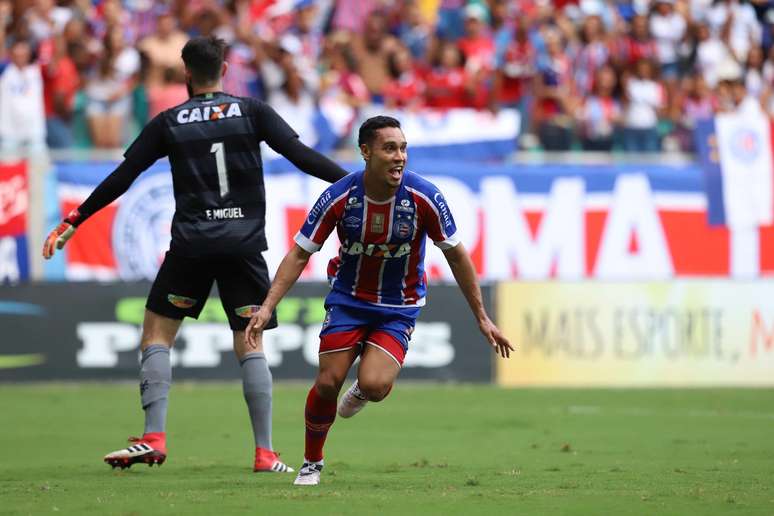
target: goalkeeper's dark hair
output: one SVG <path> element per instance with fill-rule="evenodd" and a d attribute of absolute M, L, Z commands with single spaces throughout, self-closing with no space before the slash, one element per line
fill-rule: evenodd
<path fill-rule="evenodd" d="M 182 51 L 182 59 L 185 65 L 186 69 L 191 75 L 192 83 L 197 86 L 208 86 L 219 81 L 221 74 L 221 70 L 225 57 L 226 44 L 224 40 L 213 36 L 207 37 L 196 37 L 189 40 L 185 45 Z"/>
<path fill-rule="evenodd" d="M 400 121 L 392 117 L 380 115 L 368 119 L 360 126 L 358 136 L 358 146 L 365 144 L 369 144 L 375 139 L 377 130 L 384 128 L 391 127 L 401 129 Z"/>

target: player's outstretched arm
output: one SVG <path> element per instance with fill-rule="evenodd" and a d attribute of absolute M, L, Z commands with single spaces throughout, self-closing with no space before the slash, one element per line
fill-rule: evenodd
<path fill-rule="evenodd" d="M 90 195 L 77 209 L 72 211 L 47 237 L 43 250 L 43 257 L 47 259 L 52 257 L 56 249 L 62 249 L 65 244 L 73 235 L 78 226 L 88 218 L 126 192 L 137 177 L 158 159 L 166 155 L 161 118 L 161 114 L 149 122 L 137 138 L 124 154 L 125 158 L 114 171 L 101 182 Z"/>
<path fill-rule="evenodd" d="M 289 138 L 276 150 L 294 164 L 301 171 L 330 183 L 334 183 L 348 174 L 347 172 L 333 161 L 317 151 L 307 146 L 297 138 Z"/>
<path fill-rule="evenodd" d="M 252 317 L 246 329 L 245 338 L 249 346 L 253 348 L 257 346 L 257 337 L 271 318 L 272 312 L 283 297 L 295 283 L 308 262 L 311 254 L 295 244 L 282 260 L 268 293 L 260 308 Z"/>
<path fill-rule="evenodd" d="M 261 132 L 258 136 L 264 141 L 275 151 L 282 155 L 294 164 L 298 169 L 307 174 L 317 177 L 330 183 L 334 183 L 349 174 L 330 159 L 301 142 L 295 132 L 279 114 L 265 102 L 258 102 L 254 104 L 256 110 L 257 124 Z"/>
<path fill-rule="evenodd" d="M 78 226 L 90 216 L 112 202 L 125 192 L 140 173 L 145 169 L 128 160 L 124 160 L 115 170 L 100 183 L 86 200 L 78 208 L 74 210 L 48 235 L 43 248 L 43 257 L 47 259 L 51 258 L 57 249 L 62 249 L 66 243 L 74 234 Z"/>
<path fill-rule="evenodd" d="M 508 358 L 514 349 L 508 340 L 491 320 L 485 310 L 481 292 L 474 267 L 469 255 L 461 242 L 455 246 L 443 251 L 446 259 L 449 264 L 455 279 L 463 293 L 478 323 L 481 332 L 496 352 L 504 358 Z"/>

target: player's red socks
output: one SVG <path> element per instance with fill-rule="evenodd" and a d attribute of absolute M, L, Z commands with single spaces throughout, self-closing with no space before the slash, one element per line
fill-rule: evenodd
<path fill-rule="evenodd" d="M 322 460 L 323 456 L 322 450 L 330 427 L 335 420 L 337 403 L 336 400 L 327 400 L 321 397 L 317 391 L 316 386 L 312 386 L 307 397 L 305 412 L 305 460 L 315 462 Z"/>
<path fill-rule="evenodd" d="M 166 436 L 165 432 L 150 432 L 148 433 L 144 433 L 141 440 L 145 442 L 154 449 L 163 453 L 166 454 Z"/>

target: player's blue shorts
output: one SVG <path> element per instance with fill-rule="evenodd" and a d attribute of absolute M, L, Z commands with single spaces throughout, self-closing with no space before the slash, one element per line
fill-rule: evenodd
<path fill-rule="evenodd" d="M 402 366 L 420 309 L 421 308 L 357 307 L 333 304 L 328 306 L 320 335 L 320 355 L 358 347 L 362 348 L 366 344 L 372 345 L 386 352 Z"/>

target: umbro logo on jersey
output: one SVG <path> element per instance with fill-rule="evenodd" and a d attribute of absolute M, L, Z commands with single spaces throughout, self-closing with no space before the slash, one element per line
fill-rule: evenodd
<path fill-rule="evenodd" d="M 361 219 L 355 216 L 350 216 L 346 218 L 345 218 L 343 222 L 344 222 L 344 226 L 350 228 L 358 228 L 361 222 Z"/>
<path fill-rule="evenodd" d="M 195 107 L 191 109 L 183 109 L 178 112 L 177 117 L 177 122 L 181 124 L 213 120 L 217 120 L 225 118 L 236 117 L 242 116 L 241 109 L 239 103 L 227 103 L 218 105 L 200 107 Z"/>

